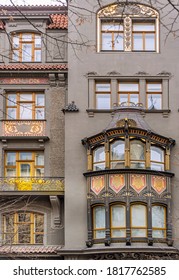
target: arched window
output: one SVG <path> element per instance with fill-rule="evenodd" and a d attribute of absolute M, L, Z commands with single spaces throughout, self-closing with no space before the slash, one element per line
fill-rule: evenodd
<path fill-rule="evenodd" d="M 166 236 L 166 208 L 162 206 L 158 205 L 156 205 L 152 207 L 152 234 L 153 238 L 165 238 Z"/>
<path fill-rule="evenodd" d="M 105 207 L 103 206 L 95 206 L 93 209 L 93 235 L 94 239 L 98 239 L 105 238 Z"/>
<path fill-rule="evenodd" d="M 26 32 L 21 32 L 17 33 L 13 33 L 12 36 L 12 57 L 11 55 L 12 61 L 25 62 L 40 62 L 41 60 L 41 35 L 36 33 Z"/>
<path fill-rule="evenodd" d="M 164 171 L 164 150 L 160 148 L 155 146 L 151 146 L 151 169 L 160 171 Z"/>
<path fill-rule="evenodd" d="M 134 237 L 147 237 L 147 208 L 145 205 L 139 204 L 133 204 L 131 207 L 131 236 Z"/>
<path fill-rule="evenodd" d="M 94 171 L 101 170 L 105 169 L 105 150 L 104 146 L 102 146 L 98 148 L 93 151 L 93 169 Z"/>
<path fill-rule="evenodd" d="M 39 213 L 29 212 L 15 212 L 17 213 L 4 214 L 3 217 L 3 239 L 4 243 L 9 244 L 43 244 L 44 242 L 44 215 Z"/>
<path fill-rule="evenodd" d="M 110 154 L 111 168 L 113 169 L 124 168 L 125 151 L 125 142 L 121 140 L 120 140 L 113 142 L 110 146 Z"/>
<path fill-rule="evenodd" d="M 138 140 L 132 140 L 130 144 L 130 156 L 131 164 L 131 168 L 145 168 L 145 144 L 142 142 Z"/>
<path fill-rule="evenodd" d="M 111 236 L 112 238 L 116 238 L 125 237 L 126 235 L 126 209 L 124 205 L 112 205 L 110 209 L 111 211 Z"/>

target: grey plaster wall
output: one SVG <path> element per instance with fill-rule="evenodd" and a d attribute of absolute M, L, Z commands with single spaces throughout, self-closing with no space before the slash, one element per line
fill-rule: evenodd
<path fill-rule="evenodd" d="M 171 161 L 172 166 L 171 171 L 175 173 L 175 177 L 172 181 L 173 222 L 173 229 L 174 245 L 179 248 L 179 244 L 178 240 L 179 234 L 179 226 L 178 222 L 179 214 L 178 208 L 179 194 L 179 134 L 178 109 L 179 63 L 178 53 L 179 39 L 175 38 L 171 34 L 166 41 L 166 30 L 160 26 L 160 53 L 131 53 L 98 53 L 95 51 L 96 41 L 96 18 L 95 13 L 98 8 L 96 2 L 98 1 L 80 1 L 76 0 L 71 3 L 82 8 L 93 10 L 89 17 L 83 23 L 78 25 L 78 33 L 73 25 L 69 23 L 69 35 L 72 41 L 76 41 L 80 40 L 79 34 L 90 41 L 91 47 L 75 47 L 75 53 L 72 46 L 68 44 L 69 70 L 68 102 L 74 100 L 79 109 L 79 113 L 66 113 L 65 120 L 65 162 L 66 166 L 65 179 L 65 186 L 66 190 L 65 201 L 65 244 L 66 248 L 84 248 L 87 237 L 86 194 L 86 182 L 82 173 L 86 171 L 86 152 L 84 148 L 81 144 L 81 139 L 97 133 L 106 128 L 111 119 L 110 113 L 99 113 L 90 118 L 85 110 L 88 108 L 88 81 L 85 73 L 96 71 L 99 75 L 108 77 L 107 73 L 111 71 L 117 71 L 123 76 L 131 76 L 140 71 L 146 71 L 150 76 L 154 76 L 163 71 L 171 72 L 171 77 L 169 83 L 169 108 L 171 111 L 166 119 L 162 114 L 146 114 L 145 119 L 152 128 L 160 134 L 165 136 L 174 138 L 177 142 L 172 152 Z M 73 23 L 77 22 L 78 16 L 70 14 Z M 102 1 L 103 5 L 112 3 L 115 1 Z M 148 4 L 148 0 L 143 2 Z"/>

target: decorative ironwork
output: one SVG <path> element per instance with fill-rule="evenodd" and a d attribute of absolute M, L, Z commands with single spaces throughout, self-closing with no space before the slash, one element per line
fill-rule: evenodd
<path fill-rule="evenodd" d="M 1 177 L 0 180 L 0 191 L 55 191 L 64 192 L 64 178 L 41 177 L 17 177 L 9 178 Z"/>
<path fill-rule="evenodd" d="M 179 254 L 177 250 L 175 251 L 177 252 L 170 252 L 168 249 L 168 252 L 161 252 L 163 253 L 155 252 L 157 253 L 153 252 L 121 252 L 102 254 L 98 254 L 91 256 L 91 258 L 89 259 L 96 260 L 179 260 Z"/>
<path fill-rule="evenodd" d="M 146 186 L 146 176 L 144 175 L 130 175 L 130 183 L 132 188 L 138 193 L 140 193 Z"/>
<path fill-rule="evenodd" d="M 151 185 L 155 191 L 159 194 L 163 193 L 166 188 L 166 178 L 162 176 L 151 176 Z"/>
<path fill-rule="evenodd" d="M 3 136 L 45 136 L 45 121 L 30 120 L 26 121 L 22 120 L 17 120 L 13 121 L 5 120 L 7 121 L 3 121 Z"/>

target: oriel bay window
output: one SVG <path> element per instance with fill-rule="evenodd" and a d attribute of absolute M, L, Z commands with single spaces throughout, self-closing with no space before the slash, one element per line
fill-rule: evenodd
<path fill-rule="evenodd" d="M 131 207 L 131 236 L 134 237 L 147 237 L 147 208 L 145 205 L 139 204 L 133 204 Z"/>
<path fill-rule="evenodd" d="M 8 93 L 6 96 L 6 115 L 7 119 L 28 119 L 26 120 L 35 119 L 44 119 L 45 101 L 45 97 L 43 93 L 42 93 L 20 92 L 18 93 Z"/>
<path fill-rule="evenodd" d="M 133 22 L 132 27 L 132 33 L 133 47 L 133 51 L 155 51 L 156 49 L 156 39 L 155 22 L 147 22 L 143 21 L 145 22 Z"/>
<path fill-rule="evenodd" d="M 124 168 L 125 152 L 125 142 L 122 140 L 117 140 L 110 144 L 110 152 L 111 150 L 110 156 L 111 168 L 113 169 Z"/>
<path fill-rule="evenodd" d="M 43 244 L 44 242 L 44 215 L 39 213 L 29 212 L 24 212 L 20 211 L 20 212 L 11 213 L 3 215 L 3 240 L 4 244 Z"/>
<path fill-rule="evenodd" d="M 120 104 L 124 102 L 128 103 L 131 102 L 137 104 L 135 103 L 139 103 L 139 86 L 138 82 L 119 82 L 118 87 L 118 100 L 119 104 Z"/>
<path fill-rule="evenodd" d="M 110 208 L 111 216 L 110 214 L 111 228 L 111 236 L 112 238 L 116 238 L 125 237 L 126 235 L 126 207 L 123 205 L 119 205 L 115 204 L 117 205 L 112 205 Z"/>
<path fill-rule="evenodd" d="M 121 51 L 124 49 L 123 38 L 123 25 L 121 21 L 117 20 L 108 20 L 104 21 L 104 19 L 101 23 L 101 50 L 104 51 L 110 51 L 110 50 L 114 51 L 116 50 Z"/>
<path fill-rule="evenodd" d="M 162 86 L 161 82 L 147 82 L 147 109 L 152 110 L 158 110 L 162 109 Z"/>
<path fill-rule="evenodd" d="M 110 109 L 111 107 L 111 87 L 110 83 L 106 82 L 97 82 L 95 86 L 96 86 L 95 99 L 96 109 Z"/>
<path fill-rule="evenodd" d="M 27 62 L 40 62 L 41 60 L 41 35 L 34 33 L 14 33 L 12 36 L 12 61 Z"/>
<path fill-rule="evenodd" d="M 105 238 L 105 227 L 106 229 L 105 222 L 105 207 L 103 206 L 95 206 L 93 209 L 93 235 L 94 239 L 98 239 Z"/>
<path fill-rule="evenodd" d="M 162 206 L 158 205 L 154 205 L 152 208 L 152 234 L 153 238 L 165 238 L 166 236 L 166 208 Z"/>
<path fill-rule="evenodd" d="M 38 152 L 26 152 L 28 151 L 16 152 L 10 151 L 5 153 L 5 176 L 10 177 L 43 177 L 44 175 L 44 153 L 40 151 Z"/>
<path fill-rule="evenodd" d="M 145 143 L 141 142 L 143 141 L 136 140 L 132 140 L 130 144 L 130 164 L 131 168 L 145 168 Z"/>

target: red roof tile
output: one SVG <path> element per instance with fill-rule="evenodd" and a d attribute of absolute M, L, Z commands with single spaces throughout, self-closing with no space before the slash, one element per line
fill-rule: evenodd
<path fill-rule="evenodd" d="M 48 24 L 48 29 L 67 29 L 68 27 L 68 16 L 64 14 L 52 14 L 54 15 L 50 15 L 52 22 L 49 26 Z"/>
<path fill-rule="evenodd" d="M 61 246 L 38 246 L 34 245 L 24 246 L 16 246 L 12 245 L 12 246 L 11 246 L 4 245 L 0 246 L 0 254 L 4 254 L 2 255 L 9 254 L 57 254 L 58 252 L 61 248 Z"/>
<path fill-rule="evenodd" d="M 0 70 L 67 70 L 68 68 L 67 64 L 26 64 L 20 63 L 18 64 L 0 64 Z"/>

